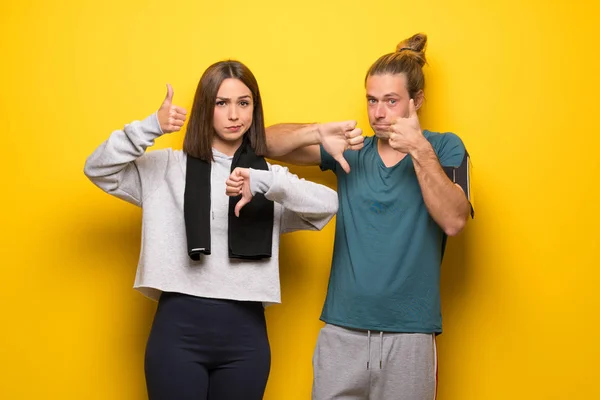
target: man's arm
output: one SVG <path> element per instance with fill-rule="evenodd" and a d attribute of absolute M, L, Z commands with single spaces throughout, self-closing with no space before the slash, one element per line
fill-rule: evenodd
<path fill-rule="evenodd" d="M 425 138 L 418 147 L 410 153 L 412 158 L 416 173 L 426 206 L 431 216 L 449 237 L 457 235 L 464 229 L 467 220 L 471 211 L 471 206 L 462 188 L 450 180 L 444 171 L 431 144 Z"/>
<path fill-rule="evenodd" d="M 455 236 L 463 230 L 471 210 L 471 206 L 463 189 L 448 178 L 444 171 L 432 145 L 424 136 L 421 129 L 414 102 L 411 98 L 409 102 L 408 118 L 398 118 L 390 128 L 388 142 L 391 147 L 400 152 L 410 154 L 412 159 L 425 204 L 431 216 L 448 236 Z"/>
<path fill-rule="evenodd" d="M 358 150 L 362 148 L 364 139 L 361 128 L 356 128 L 356 121 L 344 121 L 319 124 L 279 124 L 271 126 L 266 129 L 267 145 L 267 157 L 284 162 L 301 165 L 317 165 L 321 164 L 320 145 L 337 161 L 348 174 L 350 168 L 343 156 L 345 150 Z"/>
<path fill-rule="evenodd" d="M 297 165 L 319 165 L 321 161 L 320 150 L 319 146 L 320 142 L 317 124 L 302 124 L 284 123 L 270 126 L 266 128 L 267 148 L 267 157 L 276 160 Z"/>

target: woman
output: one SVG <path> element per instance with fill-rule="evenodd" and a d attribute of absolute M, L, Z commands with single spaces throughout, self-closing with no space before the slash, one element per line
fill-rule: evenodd
<path fill-rule="evenodd" d="M 160 135 L 180 130 L 186 118 L 186 110 L 172 104 L 173 91 L 169 85 L 167 96 L 158 111 L 141 122 L 136 121 L 113 133 L 87 160 L 84 173 L 104 191 L 143 208 L 142 248 L 134 287 L 159 303 L 146 348 L 145 369 L 149 399 L 242 399 L 262 399 L 270 368 L 270 352 L 264 316 L 264 305 L 281 302 L 278 263 L 279 234 L 299 229 L 318 230 L 325 226 L 337 210 L 337 194 L 327 187 L 300 179 L 281 166 L 270 165 L 265 161 L 266 145 L 261 99 L 256 79 L 247 67 L 236 61 L 223 61 L 210 66 L 201 77 L 195 96 L 182 151 L 167 149 L 144 153 Z"/>

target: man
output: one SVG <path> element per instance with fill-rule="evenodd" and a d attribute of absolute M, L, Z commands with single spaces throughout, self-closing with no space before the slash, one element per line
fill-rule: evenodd
<path fill-rule="evenodd" d="M 384 55 L 373 64 L 367 73 L 366 88 L 369 122 L 376 136 L 364 138 L 353 121 L 312 125 L 280 124 L 267 128 L 268 157 L 303 165 L 320 165 L 321 169 L 333 171 L 337 175 L 339 202 L 332 267 L 326 300 L 321 318 L 326 324 L 320 333 L 314 356 L 313 399 L 385 399 L 421 400 L 435 398 L 437 368 L 435 336 L 442 332 L 439 285 L 440 267 L 447 237 L 461 233 L 471 213 L 467 152 L 461 140 L 452 133 L 440 134 L 421 129 L 417 113 L 424 100 L 425 35 L 417 34 L 399 44 L 396 52 Z"/>

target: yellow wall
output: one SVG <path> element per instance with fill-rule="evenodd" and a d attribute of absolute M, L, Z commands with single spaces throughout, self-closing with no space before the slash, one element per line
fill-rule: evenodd
<path fill-rule="evenodd" d="M 270 1 L 46 1 L 3 2 L 0 6 L 0 102 L 2 194 L 1 264 L 0 395 L 2 399 L 144 399 L 143 350 L 156 305 L 131 289 L 140 241 L 140 210 L 98 191 L 81 173 L 85 157 L 112 131 L 133 119 L 144 118 L 161 104 L 166 81 L 175 87 L 175 101 L 189 109 L 199 76 L 210 63 L 231 56 L 249 64 L 262 86 L 267 122 L 320 121 L 355 118 L 367 130 L 363 82 L 365 70 L 379 55 L 392 50 L 398 41 L 420 30 L 429 34 L 426 104 L 420 119 L 426 128 L 459 132 L 474 159 L 477 217 L 462 236 L 452 240 L 443 268 L 443 307 L 446 332 L 439 338 L 440 400 L 550 399 L 600 399 L 598 363 L 600 355 L 598 193 L 598 134 L 595 121 L 600 90 L 598 44 L 598 2 L 540 0 L 491 2 L 433 0 L 416 2 L 384 0 L 378 2 L 305 0 L 297 3 Z M 266 399 L 309 399 L 312 349 L 321 324 L 318 319 L 326 287 L 333 234 L 333 223 L 321 233 L 292 233 L 282 243 L 283 304 L 267 311 L 273 359 Z M 334 186 L 334 177 L 312 168 L 295 168 L 298 174 Z M 182 134 L 161 138 L 156 147 L 181 146 Z"/>

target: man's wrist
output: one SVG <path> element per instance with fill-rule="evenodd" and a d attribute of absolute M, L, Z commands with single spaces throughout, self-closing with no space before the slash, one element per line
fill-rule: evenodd
<path fill-rule="evenodd" d="M 319 146 L 322 142 L 322 135 L 321 131 L 322 127 L 322 124 L 318 123 L 314 123 L 314 124 L 309 125 L 310 129 L 309 133 L 310 135 L 310 144 L 314 145 L 315 144 L 319 144 Z"/>
<path fill-rule="evenodd" d="M 430 143 L 425 137 L 421 135 L 421 138 L 416 141 L 412 147 L 410 151 L 411 157 L 417 161 L 420 161 L 426 159 L 431 158 L 432 155 L 436 155 Z"/>

